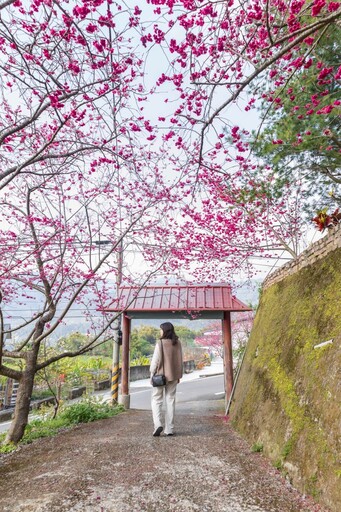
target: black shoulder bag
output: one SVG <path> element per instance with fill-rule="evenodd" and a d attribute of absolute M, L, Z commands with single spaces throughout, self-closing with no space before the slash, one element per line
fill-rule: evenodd
<path fill-rule="evenodd" d="M 164 374 L 157 374 L 152 376 L 152 385 L 153 387 L 157 387 L 166 385 L 166 379 Z M 162 357 L 162 362 L 163 372 L 164 370 L 164 360 L 163 347 L 162 340 L 160 340 Z"/>

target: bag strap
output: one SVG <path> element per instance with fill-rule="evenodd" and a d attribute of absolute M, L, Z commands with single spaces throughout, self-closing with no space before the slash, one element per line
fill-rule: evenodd
<path fill-rule="evenodd" d="M 160 341 L 161 349 L 162 359 L 162 363 L 163 373 L 164 375 L 164 358 L 163 349 L 162 338 Z"/>

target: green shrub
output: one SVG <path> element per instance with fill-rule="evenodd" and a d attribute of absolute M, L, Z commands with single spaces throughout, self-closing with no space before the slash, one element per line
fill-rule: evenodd
<path fill-rule="evenodd" d="M 51 413 L 45 413 L 43 417 L 32 420 L 27 426 L 23 437 L 19 444 L 28 444 L 37 439 L 45 437 L 50 437 L 55 435 L 61 430 L 79 423 L 85 423 L 101 419 L 112 417 L 124 411 L 124 407 L 120 405 L 113 407 L 109 404 L 93 397 L 88 397 L 74 404 L 63 407 L 60 414 L 55 418 L 48 417 Z M 18 447 L 12 443 L 3 445 L 6 434 L 0 434 L 0 453 L 8 453 L 15 450 Z"/>
<path fill-rule="evenodd" d="M 118 405 L 113 408 L 110 404 L 99 399 L 89 397 L 83 399 L 76 403 L 71 405 L 65 406 L 62 411 L 60 416 L 69 424 L 85 423 L 101 419 L 105 419 L 116 415 L 124 410 L 124 406 Z"/>
<path fill-rule="evenodd" d="M 14 443 L 9 443 L 1 447 L 1 449 L 0 453 L 9 453 L 15 451 L 17 447 Z"/>

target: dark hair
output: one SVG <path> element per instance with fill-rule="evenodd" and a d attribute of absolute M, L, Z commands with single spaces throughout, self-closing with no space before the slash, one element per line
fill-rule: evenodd
<path fill-rule="evenodd" d="M 160 325 L 161 330 L 162 328 L 163 333 L 160 339 L 170 339 L 172 340 L 172 344 L 175 345 L 178 341 L 178 337 L 175 332 L 173 324 L 169 322 L 165 322 Z"/>

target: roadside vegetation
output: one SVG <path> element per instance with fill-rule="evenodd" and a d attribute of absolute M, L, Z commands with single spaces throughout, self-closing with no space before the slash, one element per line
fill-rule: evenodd
<path fill-rule="evenodd" d="M 111 375 L 112 355 L 112 340 L 83 355 L 61 359 L 38 371 L 35 377 L 31 400 L 36 401 L 48 399 L 54 399 L 57 409 L 64 401 L 69 399 L 70 391 L 76 387 L 86 387 L 86 393 L 93 393 L 96 389 L 96 383 L 110 379 Z M 130 366 L 149 365 L 156 342 L 159 336 L 159 329 L 151 326 L 142 325 L 133 329 L 131 336 L 131 345 L 130 349 L 131 357 Z M 77 351 L 83 344 L 87 335 L 77 332 L 61 338 L 55 343 L 47 342 L 44 351 L 44 356 L 52 357 L 60 351 Z M 194 341 L 198 332 L 182 326 L 176 328 L 183 345 L 185 360 L 194 359 L 197 365 L 203 358 L 204 349 L 196 345 Z M 0 407 L 4 403 L 8 378 L 1 375 L 0 382 Z M 20 371 L 23 362 L 19 359 L 14 360 L 6 359 L 6 364 L 14 370 Z"/>
<path fill-rule="evenodd" d="M 94 349 L 88 354 L 78 356 L 74 358 L 65 358 L 54 363 L 37 374 L 32 396 L 33 399 L 42 399 L 48 396 L 56 396 L 60 399 L 66 399 L 72 387 L 86 386 L 87 392 L 93 392 L 95 388 L 95 383 L 109 379 L 112 362 L 112 341 Z M 152 326 L 142 325 L 133 329 L 131 334 L 130 357 L 130 366 L 149 365 L 156 342 L 159 338 L 159 329 Z M 194 359 L 197 364 L 202 358 L 203 349 L 195 345 L 194 340 L 198 332 L 179 325 L 177 332 L 182 342 L 185 359 Z M 48 351 L 75 350 L 83 343 L 84 334 L 74 333 L 58 341 L 56 348 L 49 348 Z"/>
<path fill-rule="evenodd" d="M 24 435 L 18 444 L 12 443 L 4 443 L 6 435 L 5 433 L 0 435 L 0 454 L 8 453 L 12 452 L 22 445 L 29 444 L 38 439 L 46 437 L 51 437 L 68 428 L 81 423 L 86 423 L 102 419 L 106 419 L 117 415 L 124 411 L 124 407 L 118 404 L 113 407 L 108 403 L 98 398 L 88 396 L 76 403 L 69 405 L 63 405 L 60 409 L 58 416 L 54 417 L 54 411 L 52 407 L 44 408 L 41 412 L 39 417 L 32 420 L 26 427 Z"/>
<path fill-rule="evenodd" d="M 31 398 L 43 411 L 43 416 L 26 425 L 24 436 L 19 444 L 29 442 L 37 438 L 52 435 L 74 423 L 84 422 L 107 417 L 121 411 L 115 407 L 113 408 L 108 404 L 102 404 L 87 398 L 67 407 L 66 403 L 71 397 L 73 388 L 86 388 L 81 391 L 89 396 L 98 389 L 97 384 L 104 381 L 110 382 L 112 359 L 112 339 L 85 354 L 74 357 L 67 357 L 56 361 L 36 373 Z M 176 326 L 176 331 L 182 343 L 185 361 L 193 360 L 196 368 L 201 368 L 210 364 L 213 353 L 220 354 L 222 346 L 221 331 L 217 331 L 213 342 L 207 333 L 212 327 L 210 322 L 207 326 L 196 331 L 184 326 Z M 159 338 L 159 328 L 146 325 L 141 325 L 132 329 L 130 352 L 131 356 L 130 366 L 149 365 L 156 342 Z M 52 358 L 61 351 L 75 352 L 85 343 L 86 335 L 79 332 L 75 332 L 53 343 L 47 340 L 43 353 L 43 357 Z M 0 409 L 5 399 L 6 389 L 10 383 L 6 377 L 2 376 L 0 382 Z M 20 371 L 22 366 L 22 359 L 12 360 L 6 359 L 6 364 L 15 371 Z M 16 445 L 8 441 L 1 447 L 0 453 L 14 450 Z M 233 326 L 234 336 L 238 342 L 239 333 L 237 324 Z M 219 321 L 215 329 L 221 329 Z M 47 403 L 50 406 L 46 413 Z M 0 443 L 5 436 L 0 437 Z M 202 339 L 206 343 L 199 343 Z"/>

